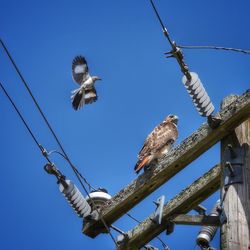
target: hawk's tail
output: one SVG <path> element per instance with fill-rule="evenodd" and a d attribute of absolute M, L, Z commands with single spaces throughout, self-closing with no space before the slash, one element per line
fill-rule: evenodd
<path fill-rule="evenodd" d="M 142 168 L 149 164 L 149 163 L 151 159 L 151 157 L 149 156 L 147 156 L 141 160 L 139 160 L 136 164 L 134 168 L 135 172 L 138 174 Z"/>

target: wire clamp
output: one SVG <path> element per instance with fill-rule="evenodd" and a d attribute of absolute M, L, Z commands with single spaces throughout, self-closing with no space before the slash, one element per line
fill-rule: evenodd
<path fill-rule="evenodd" d="M 216 210 L 219 212 L 219 217 L 221 225 L 222 225 L 227 222 L 227 218 L 225 212 L 223 204 L 219 204 L 221 205 L 218 205 Z"/>
<path fill-rule="evenodd" d="M 57 182 L 58 184 L 61 183 L 66 189 L 68 186 L 68 185 L 66 181 L 66 177 L 57 169 L 54 163 L 52 163 L 48 162 L 44 167 L 44 169 L 48 174 L 53 175 L 57 178 Z"/>
<path fill-rule="evenodd" d="M 44 157 L 48 157 L 49 154 L 48 153 L 46 149 L 40 144 L 39 145 L 39 146 L 41 150 L 42 154 Z"/>

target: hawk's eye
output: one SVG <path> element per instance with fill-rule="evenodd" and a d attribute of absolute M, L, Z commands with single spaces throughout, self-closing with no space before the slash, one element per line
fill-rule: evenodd
<path fill-rule="evenodd" d="M 174 115 L 171 115 L 168 117 L 173 118 L 174 118 Z"/>

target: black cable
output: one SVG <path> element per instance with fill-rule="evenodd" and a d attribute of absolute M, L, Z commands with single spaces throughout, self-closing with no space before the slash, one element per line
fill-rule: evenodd
<path fill-rule="evenodd" d="M 141 223 L 141 221 L 140 221 L 130 214 L 128 213 L 125 214 L 129 217 L 130 217 L 130 218 L 138 223 Z M 155 237 L 159 240 L 164 248 L 167 247 L 168 247 L 164 242 L 159 236 Z"/>
<path fill-rule="evenodd" d="M 150 2 L 158 19 L 162 27 L 163 31 L 169 42 L 172 47 L 174 48 L 174 46 L 169 34 L 165 26 L 164 25 L 162 20 L 155 6 L 153 1 L 151 0 L 150 1 Z"/>
<path fill-rule="evenodd" d="M 211 45 L 205 46 L 192 46 L 186 45 L 188 46 L 184 45 L 178 45 L 177 47 L 185 49 L 208 49 L 223 50 L 237 52 L 246 54 L 250 54 L 250 50 L 239 49 L 235 48 L 222 47 L 218 46 L 209 46 Z"/>
<path fill-rule="evenodd" d="M 10 53 L 1 38 L 0 41 L 0 42 L 6 53 L 8 57 L 12 63 L 17 73 L 18 74 L 27 90 L 36 106 L 39 111 L 45 122 L 52 134 L 60 148 L 65 156 L 65 158 L 68 162 L 72 169 L 76 175 L 79 174 L 80 176 L 88 186 L 91 186 L 84 177 L 80 174 L 78 170 L 76 172 L 76 168 L 71 161 L 68 156 L 58 138 L 49 122 L 38 103 L 31 91 L 31 90 L 28 85 L 16 64 Z"/>
<path fill-rule="evenodd" d="M 90 187 L 92 187 L 91 186 L 88 181 L 84 178 L 73 164 L 69 158 L 58 138 L 55 133 L 39 105 L 31 91 L 27 83 L 21 73 L 16 64 L 2 40 L 0 38 L 0 42 L 6 53 L 8 57 L 12 63 L 15 69 L 22 81 L 30 95 L 40 113 L 48 127 L 55 139 L 63 153 L 65 158 L 71 167 L 82 187 L 87 195 L 91 201 L 93 205 L 95 210 L 97 211 L 104 226 L 108 232 L 117 247 L 117 244 L 115 239 L 111 233 L 109 228 L 103 218 L 101 214 L 98 210 L 95 204 L 95 203 L 90 196 L 89 193 L 83 183 L 81 179 Z M 52 163 L 51 162 L 48 157 L 45 152 L 45 154 L 43 154 L 50 163 Z M 18 112 L 19 116 L 22 117 L 20 112 Z M 31 132 L 32 137 L 35 136 Z M 42 150 L 40 146 L 38 147 Z M 15 104 L 12 102 L 11 102 L 11 103 Z M 36 140 L 35 141 L 38 143 Z"/>
<path fill-rule="evenodd" d="M 38 147 L 40 151 L 41 151 L 43 155 L 47 160 L 47 161 L 51 163 L 50 159 L 45 155 L 47 154 L 44 154 L 43 148 L 36 138 L 30 127 L 28 125 L 21 113 L 10 96 L 6 90 L 1 82 L 0 81 L 0 86 L 8 99 L 12 105 L 22 121 L 29 133 Z"/>
<path fill-rule="evenodd" d="M 175 57 L 180 67 L 182 72 L 187 78 L 189 81 L 192 78 L 190 73 L 188 67 L 184 61 L 184 58 L 182 52 L 179 47 L 177 47 L 176 43 L 171 39 L 166 27 L 165 27 L 161 18 L 154 4 L 153 0 L 150 0 L 150 2 L 158 19 L 163 30 L 163 33 L 172 47 L 172 51 L 166 53 L 171 55 L 167 57 Z"/>
<path fill-rule="evenodd" d="M 48 155 L 45 150 L 45 152 L 44 153 L 44 148 L 39 143 L 34 134 L 30 128 L 19 110 L 10 96 L 6 90 L 1 82 L 0 81 L 0 86 L 8 99 L 12 105 L 22 121 L 26 128 L 36 144 L 43 155 L 47 160 L 48 162 L 52 164 L 52 163 L 48 157 Z M 83 184 L 81 180 L 77 174 L 77 177 L 87 195 L 91 201 L 95 209 L 96 210 L 97 210 L 101 220 L 104 226 L 110 235 L 115 244 L 117 245 L 115 238 L 114 238 L 109 229 L 106 223 L 99 212 L 96 208 L 95 202 L 93 200 L 90 196 L 89 193 Z M 76 170 L 74 169 L 74 171 L 78 171 Z"/>
<path fill-rule="evenodd" d="M 87 178 L 84 178 L 78 170 L 78 169 L 73 166 L 78 175 L 85 181 L 86 185 L 88 185 L 89 191 L 97 191 L 97 189 L 92 186 L 86 179 Z M 69 160 L 65 157 L 65 155 L 59 151 L 55 150 L 53 150 L 49 152 L 46 154 L 50 155 L 55 153 L 60 155 L 61 156 L 67 161 Z"/>

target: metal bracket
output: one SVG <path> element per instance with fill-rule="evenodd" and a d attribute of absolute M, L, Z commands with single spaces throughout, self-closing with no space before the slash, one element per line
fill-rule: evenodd
<path fill-rule="evenodd" d="M 227 223 L 227 218 L 224 210 L 223 208 L 220 215 L 220 219 L 221 225 L 225 223 L 226 221 Z"/>
<path fill-rule="evenodd" d="M 217 206 L 217 210 L 219 213 L 219 217 L 221 225 L 225 223 L 226 221 L 227 223 L 227 218 L 225 213 L 223 204 L 221 204 Z"/>
<path fill-rule="evenodd" d="M 154 202 L 157 207 L 155 213 L 154 212 L 154 217 L 152 219 L 153 221 L 160 225 L 162 220 L 163 208 L 165 200 L 165 196 L 163 194 L 162 196 L 158 198 L 156 202 Z"/>
<path fill-rule="evenodd" d="M 209 127 L 213 129 L 217 128 L 220 124 L 222 120 L 219 114 L 215 114 L 217 115 L 215 116 L 212 115 L 208 116 L 207 120 Z"/>
<path fill-rule="evenodd" d="M 231 144 L 230 144 L 226 147 L 224 155 L 225 153 L 224 173 L 224 183 L 225 187 L 226 187 L 235 183 L 242 183 L 243 181 L 242 164 L 243 166 L 243 151 L 241 146 L 233 148 Z"/>

